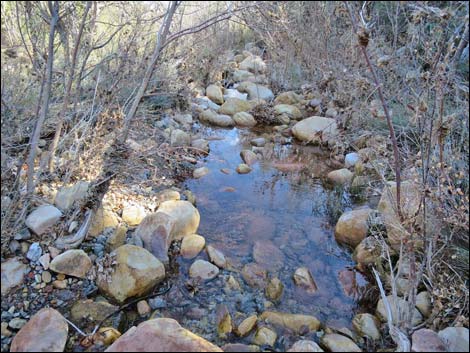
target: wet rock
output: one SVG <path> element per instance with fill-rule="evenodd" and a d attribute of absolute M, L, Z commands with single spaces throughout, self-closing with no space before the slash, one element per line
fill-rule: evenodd
<path fill-rule="evenodd" d="M 277 105 L 281 104 L 292 105 L 300 103 L 303 101 L 303 96 L 302 96 L 298 94 L 293 91 L 288 91 L 282 93 L 278 95 L 274 101 L 275 104 Z"/>
<path fill-rule="evenodd" d="M 191 266 L 189 269 L 189 274 L 191 278 L 199 278 L 206 281 L 206 280 L 210 280 L 214 278 L 218 275 L 219 271 L 219 268 L 208 262 L 203 260 L 196 260 Z"/>
<path fill-rule="evenodd" d="M 301 141 L 309 142 L 315 144 L 328 142 L 334 140 L 338 135 L 338 130 L 336 122 L 334 119 L 315 116 L 314 117 L 310 117 L 296 123 L 292 129 L 292 132 L 295 137 Z"/>
<path fill-rule="evenodd" d="M 224 338 L 228 334 L 232 332 L 232 321 L 231 316 L 226 305 L 222 304 L 219 304 L 216 309 L 216 310 L 217 332 L 219 336 L 220 337 Z"/>
<path fill-rule="evenodd" d="M 353 152 L 351 153 L 346 154 L 345 159 L 345 164 L 346 168 L 354 167 L 360 160 L 360 157 L 358 153 Z"/>
<path fill-rule="evenodd" d="M 339 334 L 331 333 L 329 334 L 325 334 L 321 339 L 321 344 L 326 347 L 328 351 L 335 352 L 361 352 L 361 349 L 349 338 Z"/>
<path fill-rule="evenodd" d="M 246 283 L 252 287 L 261 288 L 265 288 L 267 279 L 267 271 L 263 267 L 258 264 L 254 263 L 249 263 L 243 267 L 242 272 L 242 276 Z"/>
<path fill-rule="evenodd" d="M 22 263 L 19 258 L 15 257 L 2 263 L 1 269 L 2 289 L 2 295 L 6 295 L 11 289 L 22 284 L 24 280 L 24 276 L 29 270 L 29 266 Z"/>
<path fill-rule="evenodd" d="M 233 115 L 233 119 L 236 125 L 239 126 L 248 127 L 252 127 L 256 125 L 257 123 L 253 116 L 250 113 L 242 111 L 237 113 Z"/>
<path fill-rule="evenodd" d="M 250 150 L 242 150 L 240 153 L 240 155 L 243 160 L 246 164 L 250 166 L 257 162 L 258 159 L 256 154 Z"/>
<path fill-rule="evenodd" d="M 118 309 L 118 307 L 109 303 L 106 301 L 94 301 L 90 299 L 80 300 L 73 304 L 70 312 L 72 321 L 77 324 L 83 322 L 87 321 L 93 323 L 97 323 L 101 321 L 114 312 Z M 105 323 L 105 325 L 113 325 L 113 318 L 109 318 Z"/>
<path fill-rule="evenodd" d="M 381 252 L 381 246 L 379 241 L 373 237 L 367 237 L 361 241 L 356 247 L 353 254 L 353 258 L 359 265 L 364 266 L 378 262 L 380 260 Z"/>
<path fill-rule="evenodd" d="M 212 246 L 208 245 L 206 248 L 207 253 L 210 261 L 220 268 L 224 268 L 227 266 L 227 262 L 225 257 L 223 253 Z"/>
<path fill-rule="evenodd" d="M 116 264 L 110 277 L 109 280 L 103 276 L 97 278 L 97 284 L 100 290 L 121 303 L 130 297 L 143 295 L 159 283 L 165 278 L 165 269 L 162 263 L 149 252 L 145 249 L 131 245 L 123 245 L 110 254 L 115 257 Z"/>
<path fill-rule="evenodd" d="M 238 90 L 234 89 L 225 89 L 224 94 L 224 99 L 233 98 L 235 98 L 243 100 L 247 100 L 248 94 L 239 92 Z M 249 78 L 254 75 L 251 75 L 249 72 L 247 76 Z M 244 81 L 243 78 L 242 81 Z"/>
<path fill-rule="evenodd" d="M 393 323 L 396 324 L 402 321 L 405 314 L 408 310 L 409 305 L 403 298 L 399 298 L 395 301 L 392 295 L 386 297 L 390 305 Z M 383 299 L 380 299 L 377 305 L 376 312 L 377 316 L 381 319 L 382 322 L 386 322 L 388 316 L 386 308 Z M 424 320 L 420 312 L 414 308 L 412 320 L 412 325 L 415 326 L 419 324 Z"/>
<path fill-rule="evenodd" d="M 46 308 L 41 310 L 32 317 L 27 324 L 22 327 L 22 328 L 13 339 L 10 351 L 13 352 L 60 352 L 64 351 L 68 333 L 68 324 L 60 313 L 54 309 Z"/>
<path fill-rule="evenodd" d="M 258 346 L 254 345 L 249 345 L 238 343 L 231 343 L 223 346 L 222 349 L 225 352 L 260 352 L 260 348 Z"/>
<path fill-rule="evenodd" d="M 411 352 L 442 352 L 446 351 L 446 347 L 445 347 L 444 343 L 438 335 L 437 333 L 429 329 L 424 328 L 414 332 L 412 335 L 411 340 L 412 341 Z"/>
<path fill-rule="evenodd" d="M 39 243 L 40 242 L 35 242 L 33 243 L 32 243 L 26 255 L 26 256 L 30 261 L 34 262 L 38 261 L 42 254 L 42 249 Z"/>
<path fill-rule="evenodd" d="M 170 139 L 170 145 L 174 147 L 179 146 L 189 146 L 190 144 L 191 138 L 189 134 L 179 129 L 176 129 L 171 132 Z"/>
<path fill-rule="evenodd" d="M 304 267 L 303 267 L 296 269 L 296 270 L 293 277 L 294 279 L 295 284 L 300 287 L 306 289 L 307 293 L 312 294 L 316 292 L 318 288 L 308 268 Z"/>
<path fill-rule="evenodd" d="M 359 245 L 360 242 L 366 237 L 368 230 L 368 225 L 367 221 L 372 210 L 368 208 L 364 208 L 366 209 L 361 209 L 349 211 L 342 214 L 337 223 L 335 229 L 335 239 L 340 243 L 345 244 L 353 248 Z"/>
<path fill-rule="evenodd" d="M 193 178 L 198 179 L 206 175 L 210 172 L 209 168 L 205 167 L 199 167 L 201 168 L 196 168 L 193 172 Z"/>
<path fill-rule="evenodd" d="M 274 106 L 274 110 L 277 115 L 286 115 L 290 119 L 297 120 L 302 118 L 302 114 L 301 112 L 296 106 L 287 104 L 279 104 Z"/>
<path fill-rule="evenodd" d="M 143 351 L 174 352 L 223 352 L 220 348 L 180 326 L 177 321 L 167 318 L 160 318 L 149 320 L 129 329 L 126 333 L 116 340 L 105 352 L 134 352 Z"/>
<path fill-rule="evenodd" d="M 252 315 L 247 318 L 243 320 L 240 324 L 237 329 L 237 334 L 242 337 L 247 336 L 253 329 L 256 325 L 257 321 L 257 317 L 256 315 Z"/>
<path fill-rule="evenodd" d="M 262 346 L 274 346 L 275 343 L 277 338 L 277 334 L 273 331 L 270 329 L 266 327 L 262 327 L 257 330 L 252 342 L 257 345 Z"/>
<path fill-rule="evenodd" d="M 78 202 L 86 198 L 87 196 L 90 183 L 84 181 L 80 181 L 73 185 L 74 186 L 60 188 L 55 197 L 54 203 L 60 210 L 65 211 L 69 209 L 73 206 L 74 202 Z"/>
<path fill-rule="evenodd" d="M 219 114 L 224 114 L 232 116 L 239 112 L 246 112 L 252 109 L 256 103 L 257 102 L 251 101 L 247 101 L 235 98 L 228 98 L 219 110 Z M 234 123 L 233 121 L 232 119 L 232 123 Z"/>
<path fill-rule="evenodd" d="M 88 234 L 95 237 L 101 234 L 107 228 L 116 228 L 119 224 L 119 220 L 117 215 L 111 210 L 105 207 L 100 207 L 97 211 L 93 218 L 92 223 L 88 232 Z"/>
<path fill-rule="evenodd" d="M 146 211 L 142 206 L 134 204 L 126 204 L 124 207 L 122 214 L 122 218 L 124 222 L 131 226 L 139 225 L 146 216 Z"/>
<path fill-rule="evenodd" d="M 181 254 L 184 258 L 189 259 L 191 259 L 195 257 L 201 252 L 205 245 L 205 238 L 201 236 L 196 234 L 192 234 L 185 237 L 183 239 L 181 246 Z"/>
<path fill-rule="evenodd" d="M 237 173 L 241 174 L 245 174 L 250 173 L 252 169 L 248 166 L 250 165 L 245 164 L 241 163 L 243 164 L 239 164 L 236 169 Z"/>
<path fill-rule="evenodd" d="M 250 141 L 251 145 L 258 147 L 264 147 L 266 143 L 266 139 L 261 137 L 253 139 Z"/>
<path fill-rule="evenodd" d="M 217 86 L 218 85 L 210 84 L 206 89 L 206 93 L 207 97 L 215 103 L 219 105 L 224 103 L 224 99 L 221 87 Z"/>
<path fill-rule="evenodd" d="M 336 170 L 332 171 L 327 174 L 327 178 L 332 184 L 341 186 L 350 184 L 354 176 L 354 174 L 344 167 L 343 169 Z"/>
<path fill-rule="evenodd" d="M 270 241 L 255 241 L 253 249 L 253 257 L 256 263 L 267 269 L 276 271 L 280 269 L 284 265 L 285 257 L 281 250 Z"/>
<path fill-rule="evenodd" d="M 95 345 L 108 346 L 118 339 L 121 335 L 121 333 L 112 327 L 101 327 L 98 331 L 98 332 L 93 335 L 93 338 Z"/>
<path fill-rule="evenodd" d="M 50 205 L 42 205 L 34 210 L 27 218 L 25 222 L 26 226 L 37 235 L 41 235 L 53 226 L 62 216 L 62 212 L 54 206 Z"/>
<path fill-rule="evenodd" d="M 416 306 L 422 315 L 426 318 L 430 316 L 432 311 L 431 297 L 428 291 L 423 291 L 418 294 L 416 298 Z"/>
<path fill-rule="evenodd" d="M 107 248 L 111 251 L 112 251 L 125 244 L 127 232 L 127 227 L 125 226 L 119 226 L 107 240 L 106 242 Z"/>
<path fill-rule="evenodd" d="M 50 269 L 55 272 L 80 278 L 85 278 L 88 272 L 92 268 L 92 263 L 90 259 L 86 253 L 83 250 L 74 249 L 68 250 L 54 258 L 50 264 Z"/>
<path fill-rule="evenodd" d="M 271 300 L 274 301 L 278 301 L 281 297 L 282 296 L 284 287 L 281 281 L 276 277 L 277 278 L 272 278 L 269 282 L 266 288 L 266 297 Z"/>
<path fill-rule="evenodd" d="M 374 316 L 368 313 L 364 313 L 358 314 L 353 318 L 352 324 L 354 329 L 360 337 L 366 337 L 373 340 L 377 340 L 381 338 L 380 331 L 380 323 L 378 319 Z"/>
<path fill-rule="evenodd" d="M 440 331 L 439 331 L 438 335 L 444 343 L 446 347 L 448 352 L 469 352 L 469 329 L 464 327 L 449 327 L 445 329 Z"/>
<path fill-rule="evenodd" d="M 240 285 L 236 279 L 231 275 L 230 275 L 227 280 L 226 283 L 226 292 L 235 291 L 239 291 L 241 290 Z"/>
<path fill-rule="evenodd" d="M 197 149 L 205 152 L 208 153 L 210 149 L 209 147 L 209 143 L 207 140 L 203 139 L 196 139 L 191 142 L 191 146 Z"/>
<path fill-rule="evenodd" d="M 259 319 L 264 321 L 268 324 L 276 325 L 291 330 L 297 334 L 312 331 L 317 331 L 320 327 L 320 321 L 316 317 L 308 315 L 295 314 L 291 314 L 279 312 L 264 311 Z"/>
<path fill-rule="evenodd" d="M 247 57 L 241 62 L 240 61 L 239 68 L 241 70 L 245 70 L 251 72 L 255 74 L 262 73 L 266 72 L 267 67 L 266 65 L 260 56 L 252 55 L 251 55 Z"/>
<path fill-rule="evenodd" d="M 147 301 L 143 300 L 142 300 L 137 303 L 137 310 L 140 316 L 143 317 L 149 314 L 150 314 L 151 310 L 152 310 Z"/>
<path fill-rule="evenodd" d="M 393 248 L 398 249 L 400 246 L 401 241 L 404 236 L 407 237 L 408 233 L 401 223 L 396 210 L 396 183 L 388 182 L 389 185 L 384 187 L 381 198 L 377 207 L 383 218 L 387 231 L 387 237 L 390 244 Z M 417 185 L 409 181 L 403 181 L 401 184 L 401 207 L 402 213 L 405 219 L 415 218 L 420 206 L 420 193 Z"/>

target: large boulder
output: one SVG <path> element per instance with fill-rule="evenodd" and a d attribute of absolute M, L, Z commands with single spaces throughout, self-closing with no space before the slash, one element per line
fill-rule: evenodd
<path fill-rule="evenodd" d="M 160 318 L 143 322 L 136 327 L 132 327 L 123 335 L 114 342 L 111 346 L 106 349 L 106 352 L 223 352 L 220 348 L 180 326 L 178 322 L 173 319 L 167 318 Z"/>
<path fill-rule="evenodd" d="M 267 87 L 262 85 L 247 81 L 240 83 L 240 85 L 236 88 L 241 92 L 243 92 L 248 94 L 248 99 L 253 100 L 262 100 L 269 101 L 273 99 L 274 95 L 272 91 Z"/>
<path fill-rule="evenodd" d="M 368 228 L 368 222 L 369 215 L 372 211 L 370 208 L 348 211 L 342 214 L 337 223 L 335 229 L 335 237 L 338 242 L 342 243 L 354 248 L 367 236 Z"/>
<path fill-rule="evenodd" d="M 62 212 L 54 206 L 50 205 L 42 205 L 35 209 L 26 219 L 25 223 L 27 227 L 37 235 L 41 235 L 51 228 L 62 216 Z"/>
<path fill-rule="evenodd" d="M 319 330 L 320 326 L 320 321 L 315 317 L 310 315 L 292 314 L 277 312 L 265 311 L 260 315 L 260 320 L 264 321 L 269 324 L 282 327 L 290 330 L 297 334 L 304 332 L 304 330 L 313 331 Z"/>
<path fill-rule="evenodd" d="M 284 115 L 288 117 L 290 119 L 297 120 L 301 118 L 302 117 L 302 113 L 301 112 L 297 107 L 293 105 L 283 104 L 278 104 L 274 106 L 274 110 L 277 115 Z"/>
<path fill-rule="evenodd" d="M 227 111 L 232 111 L 229 109 L 223 109 L 224 105 L 226 108 L 230 106 L 227 102 L 231 100 L 230 98 L 218 111 L 222 114 L 218 114 L 212 110 L 208 109 L 203 111 L 200 115 L 200 120 L 206 123 L 222 127 L 229 127 L 234 126 L 234 122 L 232 118 L 228 115 Z"/>
<path fill-rule="evenodd" d="M 383 189 L 381 198 L 377 207 L 378 210 L 381 214 L 387 230 L 387 237 L 390 244 L 394 249 L 399 249 L 401 240 L 410 237 L 409 233 L 401 223 L 397 211 L 397 201 L 396 194 L 397 188 L 395 182 L 390 182 Z M 418 211 L 420 207 L 421 198 L 418 186 L 414 183 L 410 181 L 403 181 L 401 184 L 401 194 L 400 199 L 401 209 L 404 219 L 411 219 L 420 216 Z"/>
<path fill-rule="evenodd" d="M 228 98 L 219 110 L 219 114 L 224 114 L 232 116 L 239 112 L 245 112 L 250 110 L 256 105 L 256 101 L 247 101 L 236 98 Z"/>
<path fill-rule="evenodd" d="M 24 275 L 29 271 L 29 267 L 21 262 L 18 258 L 13 258 L 1 263 L 1 292 L 2 296 L 7 294 L 11 289 L 17 286 L 22 284 L 24 280 Z"/>
<path fill-rule="evenodd" d="M 57 193 L 55 197 L 54 203 L 60 210 L 65 211 L 71 208 L 74 202 L 82 200 L 87 196 L 88 191 L 90 183 L 84 181 L 80 181 L 72 186 L 68 187 L 62 187 Z"/>
<path fill-rule="evenodd" d="M 263 73 L 266 72 L 267 67 L 261 57 L 255 55 L 251 55 L 246 58 L 239 64 L 239 68 L 240 70 L 244 70 L 255 73 L 255 74 L 259 73 Z"/>
<path fill-rule="evenodd" d="M 35 314 L 20 330 L 13 339 L 10 349 L 10 352 L 64 352 L 68 334 L 68 324 L 62 315 L 54 309 L 50 308 L 44 308 Z"/>
<path fill-rule="evenodd" d="M 55 272 L 80 278 L 85 278 L 92 265 L 91 259 L 88 256 L 83 250 L 79 249 L 71 249 L 55 257 L 49 265 L 49 269 Z"/>
<path fill-rule="evenodd" d="M 294 136 L 301 141 L 312 143 L 328 143 L 333 141 L 337 138 L 339 133 L 335 119 L 321 117 L 317 116 L 313 116 L 302 120 L 295 124 L 292 130 Z"/>
<path fill-rule="evenodd" d="M 293 91 L 288 91 L 282 93 L 278 95 L 274 101 L 275 105 L 283 104 L 292 105 L 300 103 L 303 101 L 303 96 L 302 96 L 298 94 Z"/>
<path fill-rule="evenodd" d="M 217 86 L 218 85 L 210 84 L 206 89 L 206 93 L 207 97 L 215 103 L 218 104 L 222 104 L 224 103 L 224 99 L 221 87 Z"/>
<path fill-rule="evenodd" d="M 124 302 L 128 298 L 136 296 L 144 295 L 165 278 L 165 269 L 163 264 L 146 249 L 132 245 L 127 244 L 118 248 L 110 254 L 115 257 L 116 264 L 110 274 L 106 276 L 98 276 L 97 283 L 100 290 L 120 303 Z"/>

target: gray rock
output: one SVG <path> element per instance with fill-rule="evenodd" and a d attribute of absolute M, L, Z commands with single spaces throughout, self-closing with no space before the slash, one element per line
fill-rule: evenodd
<path fill-rule="evenodd" d="M 41 235 L 45 232 L 51 227 L 61 218 L 62 214 L 60 210 L 55 207 L 51 205 L 42 205 L 34 210 L 26 219 L 26 226 L 36 234 Z"/>
<path fill-rule="evenodd" d="M 89 186 L 90 182 L 80 181 L 74 185 L 69 187 L 62 187 L 58 192 L 55 198 L 54 203 L 57 207 L 63 211 L 65 211 L 71 208 L 74 202 L 82 200 L 87 196 Z"/>
<path fill-rule="evenodd" d="M 445 329 L 440 331 L 439 331 L 438 335 L 444 343 L 446 347 L 448 352 L 469 352 L 469 329 L 464 327 L 449 327 Z"/>
<path fill-rule="evenodd" d="M 30 261 L 34 262 L 38 261 L 42 254 L 42 249 L 38 241 L 34 243 L 32 243 L 26 255 L 26 256 Z"/>

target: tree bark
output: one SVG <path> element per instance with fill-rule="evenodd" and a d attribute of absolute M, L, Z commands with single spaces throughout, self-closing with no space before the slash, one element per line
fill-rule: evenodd
<path fill-rule="evenodd" d="M 59 17 L 59 1 L 48 1 L 48 5 L 51 16 L 50 19 L 50 27 L 48 48 L 47 67 L 46 74 L 44 78 L 46 81 L 45 90 L 40 115 L 35 126 L 30 142 L 30 151 L 27 164 L 28 168 L 27 183 L 27 194 L 32 195 L 35 187 L 34 180 L 34 162 L 36 157 L 38 144 L 42 127 L 48 113 L 49 103 L 51 91 L 54 53 L 54 39 L 56 27 Z"/>

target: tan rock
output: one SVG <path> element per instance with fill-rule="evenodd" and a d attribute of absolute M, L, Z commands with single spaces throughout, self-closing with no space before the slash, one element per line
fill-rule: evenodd
<path fill-rule="evenodd" d="M 304 329 L 308 329 L 310 331 L 317 331 L 320 327 L 320 321 L 316 318 L 314 316 L 297 314 L 291 314 L 279 312 L 264 311 L 260 317 L 260 320 L 264 320 L 268 324 L 276 325 L 285 328 L 289 329 L 293 331 L 298 334 L 304 331 Z"/>
<path fill-rule="evenodd" d="M 11 343 L 10 352 L 64 352 L 68 334 L 68 325 L 63 316 L 56 310 L 49 308 L 45 308 L 36 313 L 21 329 L 16 335 Z"/>
<path fill-rule="evenodd" d="M 191 141 L 191 138 L 189 134 L 184 131 L 179 129 L 176 129 L 171 131 L 170 138 L 170 145 L 174 147 L 181 146 L 189 146 Z"/>
<path fill-rule="evenodd" d="M 126 240 L 127 231 L 127 227 L 123 225 L 124 226 L 119 226 L 107 240 L 107 245 L 108 249 L 112 251 L 125 244 Z"/>
<path fill-rule="evenodd" d="M 229 111 L 228 107 L 233 107 L 227 102 L 231 99 L 228 99 L 226 103 L 218 110 L 220 114 L 208 109 L 203 111 L 200 115 L 200 120 L 206 123 L 222 127 L 230 127 L 235 125 L 234 120 L 228 115 L 233 115 L 226 112 Z M 226 109 L 222 109 L 225 105 Z"/>
<path fill-rule="evenodd" d="M 196 168 L 193 172 L 193 178 L 197 179 L 201 178 L 206 175 L 209 174 L 210 171 L 209 168 L 205 167 L 199 167 L 201 168 Z"/>
<path fill-rule="evenodd" d="M 296 285 L 303 288 L 308 292 L 306 293 L 312 294 L 316 292 L 318 288 L 308 268 L 304 267 L 301 267 L 297 269 L 296 270 L 293 277 Z"/>
<path fill-rule="evenodd" d="M 350 184 L 354 176 L 352 172 L 345 168 L 341 169 L 332 171 L 327 174 L 327 178 L 332 184 L 342 186 Z"/>
<path fill-rule="evenodd" d="M 92 263 L 90 259 L 86 253 L 82 250 L 76 249 L 71 249 L 55 257 L 51 262 L 49 268 L 54 272 L 76 277 L 81 278 L 85 278 L 88 272 L 92 268 Z"/>
<path fill-rule="evenodd" d="M 252 169 L 251 169 L 249 165 L 245 164 L 241 163 L 243 164 L 239 164 L 236 169 L 237 173 L 242 174 L 246 174 L 250 173 Z"/>
<path fill-rule="evenodd" d="M 157 352 L 223 352 L 220 348 L 180 326 L 177 321 L 167 318 L 157 318 L 159 319 L 148 320 L 130 329 L 123 335 L 114 342 L 111 346 L 107 348 L 106 352 L 146 352 L 144 351 Z"/>
<path fill-rule="evenodd" d="M 356 247 L 353 254 L 353 259 L 359 264 L 363 266 L 376 263 L 380 261 L 381 251 L 381 246 L 379 241 L 373 237 L 367 237 L 361 241 Z"/>
<path fill-rule="evenodd" d="M 71 208 L 74 202 L 78 202 L 86 198 L 88 191 L 90 183 L 84 181 L 80 181 L 72 186 L 68 187 L 62 187 L 57 193 L 55 197 L 54 203 L 60 210 L 65 211 Z"/>
<path fill-rule="evenodd" d="M 240 84 L 237 88 L 240 92 L 248 93 L 248 100 L 260 100 L 269 101 L 273 99 L 274 95 L 272 91 L 267 87 L 253 82 L 245 81 Z"/>
<path fill-rule="evenodd" d="M 141 222 L 145 217 L 147 212 L 146 211 L 142 206 L 135 204 L 126 204 L 124 207 L 122 214 L 122 218 L 124 222 L 131 226 L 139 225 Z"/>
<path fill-rule="evenodd" d="M 206 89 L 206 93 L 207 97 L 213 101 L 214 103 L 219 104 L 219 105 L 224 103 L 224 99 L 221 87 L 217 86 L 218 85 L 210 84 Z"/>
<path fill-rule="evenodd" d="M 247 318 L 243 320 L 240 324 L 237 329 L 237 334 L 242 337 L 247 336 L 253 329 L 256 325 L 257 321 L 257 317 L 256 315 L 252 315 Z"/>
<path fill-rule="evenodd" d="M 26 219 L 25 223 L 27 227 L 37 235 L 41 235 L 51 228 L 52 226 L 56 224 L 58 220 L 62 217 L 62 212 L 54 206 L 50 205 L 42 205 L 35 209 Z"/>
<path fill-rule="evenodd" d="M 277 277 L 270 280 L 266 288 L 266 297 L 271 300 L 274 301 L 278 301 L 281 297 L 282 296 L 284 287 L 281 281 L 280 281 Z"/>
<path fill-rule="evenodd" d="M 233 119 L 236 125 L 239 126 L 248 127 L 252 127 L 256 125 L 257 123 L 253 116 L 250 113 L 242 111 L 237 113 L 233 115 Z"/>
<path fill-rule="evenodd" d="M 117 301 L 121 303 L 128 298 L 145 294 L 165 278 L 165 269 L 162 263 L 149 252 L 143 248 L 128 244 L 120 247 L 110 254 L 115 257 L 116 264 L 110 276 L 109 280 L 103 276 L 97 278 L 97 284 L 100 290 Z"/>
<path fill-rule="evenodd" d="M 196 234 L 192 234 L 184 237 L 181 246 L 181 254 L 184 258 L 191 259 L 195 257 L 201 252 L 205 245 L 205 238 L 201 236 Z"/>
<path fill-rule="evenodd" d="M 288 91 L 282 93 L 278 95 L 274 101 L 275 105 L 283 104 L 292 105 L 300 103 L 303 101 L 303 96 L 302 96 L 298 94 L 293 91 Z"/>
<path fill-rule="evenodd" d="M 331 333 L 329 334 L 325 334 L 321 339 L 321 344 L 325 346 L 329 351 L 334 352 L 363 352 L 350 338 L 339 334 Z"/>
<path fill-rule="evenodd" d="M 303 117 L 301 112 L 296 106 L 287 104 L 278 104 L 274 106 L 274 110 L 277 115 L 285 114 L 287 116 L 291 119 L 297 120 Z"/>
<path fill-rule="evenodd" d="M 260 56 L 252 55 L 251 55 L 247 57 L 241 62 L 240 61 L 239 68 L 240 70 L 244 70 L 255 73 L 255 74 L 259 73 L 263 73 L 266 72 L 267 67 L 266 65 Z"/>
<path fill-rule="evenodd" d="M 219 110 L 220 115 L 221 114 L 225 114 L 231 116 L 235 115 L 237 113 L 242 112 L 246 112 L 250 110 L 257 104 L 256 101 L 247 101 L 235 98 L 228 98 Z"/>
<path fill-rule="evenodd" d="M 119 308 L 105 301 L 94 301 L 90 299 L 85 300 L 80 300 L 74 303 L 70 311 L 72 321 L 76 324 L 79 324 L 83 321 L 94 323 L 97 323 L 103 320 L 114 312 Z M 105 321 L 105 324 L 109 325 L 113 323 L 112 317 L 111 319 Z"/>
<path fill-rule="evenodd" d="M 416 307 L 425 318 L 428 318 L 431 314 L 432 310 L 431 297 L 430 293 L 427 291 L 423 291 L 418 294 L 416 298 Z"/>
<path fill-rule="evenodd" d="M 261 288 L 265 288 L 267 279 L 267 271 L 263 267 L 258 264 L 254 263 L 249 263 L 243 267 L 242 272 L 242 276 L 246 283 L 252 287 Z"/>
<path fill-rule="evenodd" d="M 368 208 L 363 209 L 359 209 L 345 212 L 339 219 L 336 225 L 335 230 L 335 237 L 338 242 L 342 243 L 354 248 L 360 244 L 362 240 L 366 238 L 368 230 L 368 225 L 367 221 L 372 210 Z"/>
<path fill-rule="evenodd" d="M 152 309 L 147 302 L 148 301 L 142 300 L 137 303 L 137 310 L 138 312 L 141 317 L 145 316 L 151 313 Z"/>
<path fill-rule="evenodd" d="M 393 323 L 396 324 L 403 321 L 404 315 L 408 311 L 409 305 L 404 299 L 400 298 L 394 299 L 392 295 L 386 297 L 390 305 Z M 377 305 L 376 312 L 377 316 L 381 319 L 382 322 L 386 322 L 388 316 L 386 308 L 383 299 L 380 299 Z M 413 326 L 420 324 L 423 320 L 421 313 L 415 308 L 412 314 L 412 322 Z"/>
<path fill-rule="evenodd" d="M 252 342 L 257 345 L 262 346 L 267 345 L 272 347 L 275 343 L 277 338 L 277 334 L 273 331 L 270 329 L 266 327 L 262 327 L 257 330 Z"/>
<path fill-rule="evenodd" d="M 205 281 L 210 280 L 216 277 L 219 273 L 219 268 L 208 262 L 204 260 L 196 260 L 191 266 L 189 269 L 189 274 L 191 278 L 199 278 Z"/>
<path fill-rule="evenodd" d="M 97 236 L 103 232 L 107 228 L 116 228 L 119 224 L 119 219 L 117 215 L 111 210 L 107 208 L 100 207 L 97 211 L 93 217 L 92 223 L 88 232 L 89 235 L 93 236 Z"/>
<path fill-rule="evenodd" d="M 172 240 L 177 240 L 181 239 L 185 236 L 191 234 L 196 234 L 199 225 L 200 217 L 199 213 L 195 207 L 188 201 L 172 201 L 164 201 L 158 209 L 158 212 L 162 212 L 170 216 L 173 220 L 174 224 L 172 234 Z"/>
<path fill-rule="evenodd" d="M 380 321 L 374 316 L 368 313 L 364 313 L 358 314 L 353 318 L 352 324 L 354 329 L 360 337 L 366 337 L 373 340 L 377 340 L 381 338 L 380 331 Z"/>
<path fill-rule="evenodd" d="M 253 151 L 249 150 L 242 150 L 240 153 L 240 155 L 244 162 L 249 166 L 255 164 L 258 160 L 257 156 Z"/>
<path fill-rule="evenodd" d="M 287 352 L 324 352 L 318 345 L 316 342 L 308 340 L 300 340 L 295 343 Z"/>
<path fill-rule="evenodd" d="M 339 134 L 336 122 L 334 119 L 321 117 L 317 116 L 313 116 L 302 120 L 295 124 L 292 130 L 293 135 L 299 140 L 316 144 L 322 143 L 326 143 L 333 140 L 337 138 L 338 134 Z"/>
<path fill-rule="evenodd" d="M 226 337 L 227 334 L 231 333 L 233 328 L 232 325 L 232 321 L 231 316 L 226 305 L 222 304 L 219 304 L 216 309 L 217 333 L 218 332 L 219 337 Z"/>
<path fill-rule="evenodd" d="M 207 253 L 210 261 L 220 268 L 224 268 L 227 266 L 227 262 L 225 257 L 223 253 L 212 246 L 208 245 L 206 248 Z"/>

